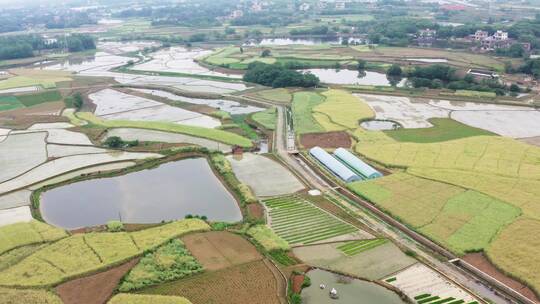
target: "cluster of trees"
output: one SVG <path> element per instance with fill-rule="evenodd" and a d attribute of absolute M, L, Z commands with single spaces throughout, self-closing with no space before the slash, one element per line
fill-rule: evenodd
<path fill-rule="evenodd" d="M 94 38 L 92 36 L 80 34 L 75 34 L 66 38 L 66 46 L 70 52 L 78 52 L 80 51 L 96 49 L 96 46 Z"/>
<path fill-rule="evenodd" d="M 320 81 L 318 77 L 310 73 L 303 73 L 289 69 L 280 64 L 266 64 L 258 62 L 249 64 L 248 69 L 243 78 L 243 81 L 255 83 L 276 88 L 281 87 L 315 87 L 319 85 Z"/>
<path fill-rule="evenodd" d="M 92 36 L 81 34 L 75 34 L 65 38 L 58 38 L 56 42 L 52 43 L 47 43 L 41 36 L 35 35 L 28 35 L 6 36 L 0 37 L 0 60 L 26 58 L 34 56 L 36 50 L 37 51 L 66 48 L 70 51 L 74 52 L 77 51 L 81 51 L 96 48 L 95 41 Z"/>
<path fill-rule="evenodd" d="M 329 28 L 328 27 L 323 25 L 324 26 L 316 26 L 312 28 L 306 29 L 294 29 L 290 31 L 291 36 L 292 35 L 323 35 L 336 34 L 332 32 L 331 32 Z"/>
<path fill-rule="evenodd" d="M 426 87 L 427 88 L 436 89 L 445 88 L 453 90 L 470 90 L 486 92 L 493 92 L 499 95 L 504 95 L 508 89 L 505 85 L 496 80 L 483 80 L 479 82 L 475 81 L 474 77 L 470 75 L 459 77 L 455 74 L 455 69 L 449 66 L 440 64 L 437 64 L 424 67 L 418 66 L 406 74 L 413 87 L 418 88 Z"/>
<path fill-rule="evenodd" d="M 519 71 L 523 73 L 531 75 L 537 79 L 540 79 L 540 59 L 530 59 L 526 60 L 524 65 L 519 68 Z"/>
<path fill-rule="evenodd" d="M 116 149 L 131 147 L 137 146 L 139 145 L 139 141 L 138 140 L 130 141 L 126 141 L 121 138 L 117 136 L 111 136 L 106 139 L 103 144 L 107 147 L 111 148 Z"/>

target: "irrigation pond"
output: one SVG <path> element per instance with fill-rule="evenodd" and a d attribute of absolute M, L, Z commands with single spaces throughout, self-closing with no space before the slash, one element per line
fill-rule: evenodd
<path fill-rule="evenodd" d="M 362 128 L 366 129 L 367 130 L 377 131 L 388 130 L 394 130 L 400 128 L 399 124 L 395 122 L 386 120 L 367 120 L 369 121 L 364 121 L 360 124 Z"/>
<path fill-rule="evenodd" d="M 236 222 L 242 219 L 241 212 L 236 201 L 226 188 L 214 174 L 205 158 L 192 158 L 164 164 L 156 168 L 127 174 L 122 176 L 89 180 L 75 183 L 60 187 L 44 192 L 41 197 L 40 211 L 45 221 L 53 225 L 67 229 L 73 229 L 104 224 L 111 220 L 120 220 L 127 223 L 153 223 L 184 218 L 187 214 L 196 215 L 206 215 L 210 221 L 219 221 Z"/>
<path fill-rule="evenodd" d="M 302 290 L 302 303 L 309 304 L 344 303 L 342 304 L 364 303 L 369 304 L 373 303 L 382 304 L 400 304 L 404 303 L 397 294 L 388 289 L 374 283 L 336 274 L 318 269 L 307 272 L 311 282 L 311 286 Z M 338 299 L 331 299 L 329 293 L 334 288 L 337 290 Z M 320 288 L 321 284 L 325 285 L 324 289 Z"/>

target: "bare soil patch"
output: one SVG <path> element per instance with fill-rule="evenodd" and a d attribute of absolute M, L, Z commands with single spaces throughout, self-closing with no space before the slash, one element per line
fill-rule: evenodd
<path fill-rule="evenodd" d="M 14 129 L 25 129 L 36 123 L 66 122 L 70 120 L 60 115 L 61 112 L 65 105 L 61 100 L 57 102 L 50 102 L 44 103 L 28 108 L 22 108 L 10 111 L 0 112 L 0 126 L 8 127 Z"/>
<path fill-rule="evenodd" d="M 222 269 L 262 259 L 262 257 L 253 245 L 240 236 L 224 231 L 216 231 L 214 232 L 200 233 L 188 235 L 182 238 L 187 248 L 198 261 L 203 265 L 204 269 L 209 271 Z"/>
<path fill-rule="evenodd" d="M 313 133 L 303 134 L 300 141 L 302 146 L 307 149 L 317 146 L 324 148 L 337 148 L 342 147 L 347 148 L 351 146 L 352 142 L 350 136 L 346 132 L 340 131 L 335 132 L 319 133 Z"/>
<path fill-rule="evenodd" d="M 270 268 L 272 265 L 264 260 L 260 260 L 216 271 L 211 271 L 185 279 L 164 284 L 140 291 L 147 294 L 173 295 L 186 297 L 194 304 L 278 304 L 285 303 L 283 300 L 284 295 L 279 286 L 284 283 L 283 279 L 276 277 L 274 273 Z"/>
<path fill-rule="evenodd" d="M 104 304 L 112 295 L 122 277 L 139 262 L 138 258 L 130 261 L 122 265 L 100 273 L 86 277 L 70 281 L 62 284 L 57 287 L 56 290 L 64 304 L 78 304 L 82 303 L 89 304 Z"/>
<path fill-rule="evenodd" d="M 295 293 L 300 293 L 302 289 L 302 285 L 304 281 L 305 276 L 303 275 L 293 275 L 291 279 L 292 283 L 292 291 Z"/>
<path fill-rule="evenodd" d="M 540 136 L 536 137 L 531 137 L 519 139 L 519 141 L 532 145 L 536 146 L 540 146 Z"/>
<path fill-rule="evenodd" d="M 261 204 L 257 203 L 247 204 L 248 213 L 250 216 L 256 219 L 263 219 L 264 217 L 264 208 Z"/>
<path fill-rule="evenodd" d="M 531 289 L 522 283 L 518 281 L 507 276 L 496 268 L 482 253 L 472 253 L 464 256 L 463 260 L 472 265 L 499 281 L 510 287 L 524 296 L 528 298 L 537 303 L 540 303 L 540 299 L 536 295 Z"/>

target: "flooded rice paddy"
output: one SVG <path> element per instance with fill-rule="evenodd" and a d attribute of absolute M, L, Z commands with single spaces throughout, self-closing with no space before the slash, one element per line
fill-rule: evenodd
<path fill-rule="evenodd" d="M 274 46 L 293 45 L 307 45 L 330 44 L 341 45 L 344 39 L 348 39 L 349 44 L 358 43 L 358 44 L 364 42 L 362 39 L 353 37 L 345 38 L 347 37 L 327 37 L 323 38 L 266 38 L 258 40 L 251 40 L 244 44 L 247 46 L 264 45 Z"/>
<path fill-rule="evenodd" d="M 324 83 L 332 84 L 353 85 L 385 86 L 397 85 L 398 87 L 405 85 L 406 79 L 404 78 L 395 83 L 387 78 L 386 74 L 370 71 L 366 71 L 362 73 L 354 70 L 340 69 L 342 70 L 332 69 L 308 69 L 303 71 L 308 71 L 315 75 Z"/>
<path fill-rule="evenodd" d="M 175 101 L 179 101 L 194 104 L 201 105 L 205 105 L 221 110 L 225 111 L 233 115 L 252 114 L 250 113 L 259 112 L 265 109 L 248 105 L 243 105 L 237 102 L 228 100 L 220 99 L 211 99 L 193 98 L 181 96 L 165 91 L 160 90 L 140 89 L 134 89 L 135 90 L 147 94 L 153 95 L 159 97 L 166 98 Z"/>
<path fill-rule="evenodd" d="M 215 175 L 207 162 L 205 158 L 194 158 L 163 164 L 157 168 L 131 173 L 121 176 L 83 181 L 56 188 L 42 194 L 40 207 L 41 213 L 46 222 L 56 226 L 68 229 L 105 224 L 111 220 L 120 220 L 127 223 L 153 223 L 184 218 L 187 214 L 207 216 L 209 220 L 218 221 L 236 222 L 242 219 L 241 212 L 234 198 Z"/>
<path fill-rule="evenodd" d="M 343 303 L 344 304 L 362 303 L 393 304 L 400 304 L 404 303 L 397 294 L 377 284 L 352 278 L 350 277 L 339 275 L 319 269 L 316 269 L 308 272 L 308 275 L 311 279 L 311 286 L 302 290 L 302 303 L 309 304 Z M 336 289 L 339 299 L 331 299 L 329 293 L 333 288 Z M 324 289 L 319 288 L 321 284 L 325 285 Z"/>

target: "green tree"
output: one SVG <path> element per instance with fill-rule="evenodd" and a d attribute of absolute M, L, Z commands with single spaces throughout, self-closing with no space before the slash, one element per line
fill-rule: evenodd
<path fill-rule="evenodd" d="M 266 49 L 262 51 L 261 56 L 261 57 L 265 58 L 266 57 L 270 57 L 271 55 L 271 51 L 268 49 Z"/>
<path fill-rule="evenodd" d="M 74 107 L 78 110 L 80 110 L 83 104 L 83 98 L 81 93 L 80 92 L 76 92 L 73 97 L 73 103 Z"/>
<path fill-rule="evenodd" d="M 402 74 L 402 70 L 400 66 L 396 64 L 393 64 L 387 71 L 387 76 L 392 76 L 396 77 L 397 76 L 401 76 Z"/>
<path fill-rule="evenodd" d="M 362 71 L 365 70 L 367 62 L 365 60 L 359 59 L 357 61 L 357 67 L 358 71 Z"/>

